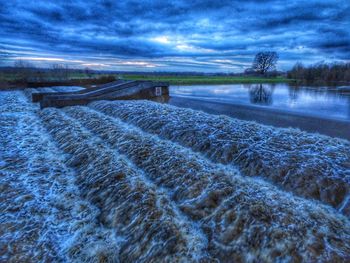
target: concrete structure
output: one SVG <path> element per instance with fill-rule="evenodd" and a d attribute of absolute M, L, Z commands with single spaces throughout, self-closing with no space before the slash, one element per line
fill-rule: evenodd
<path fill-rule="evenodd" d="M 118 81 L 99 86 L 95 88 L 82 90 L 73 92 L 58 92 L 54 93 L 42 92 L 36 93 L 32 96 L 33 101 L 40 101 L 41 108 L 50 107 L 61 107 L 79 105 L 85 105 L 96 100 L 112 100 L 121 99 L 125 100 L 132 99 L 153 99 L 155 98 L 169 95 L 169 84 L 163 82 L 141 81 Z"/>
<path fill-rule="evenodd" d="M 42 100 L 44 96 L 49 95 L 60 95 L 79 94 L 83 94 L 92 91 L 100 89 L 105 87 L 123 83 L 126 81 L 120 80 L 117 81 L 101 85 L 99 85 L 93 88 L 86 89 L 82 87 L 75 87 L 77 86 L 72 87 L 68 86 L 48 87 L 35 89 L 32 93 L 32 102 L 38 102 Z"/>

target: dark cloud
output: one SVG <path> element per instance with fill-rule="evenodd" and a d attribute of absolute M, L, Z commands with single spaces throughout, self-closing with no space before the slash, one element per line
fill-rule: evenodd
<path fill-rule="evenodd" d="M 143 1 L 81 0 L 56 1 L 52 0 L 14 0 L 10 1 L 0 0 L 0 49 L 7 63 L 13 63 L 14 59 L 23 58 L 45 65 L 56 59 L 78 67 L 87 64 L 102 66 L 106 68 L 128 69 L 134 67 L 139 70 L 145 67 L 154 70 L 176 70 L 181 69 L 211 71 L 239 71 L 248 66 L 255 53 L 261 50 L 274 50 L 280 53 L 280 68 L 287 69 L 297 60 L 311 63 L 320 60 L 350 60 L 350 2 L 341 0 L 325 1 L 320 0 L 298 1 L 261 1 L 255 0 L 241 1 L 231 0 L 213 1 L 209 0 L 175 1 L 147 0 Z"/>

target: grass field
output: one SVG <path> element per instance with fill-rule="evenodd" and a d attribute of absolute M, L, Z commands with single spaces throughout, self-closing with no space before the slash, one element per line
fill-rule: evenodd
<path fill-rule="evenodd" d="M 287 82 L 291 81 L 282 77 L 270 78 L 256 77 L 248 76 L 244 77 L 234 76 L 184 76 L 162 75 L 134 75 L 124 74 L 118 76 L 126 79 L 139 80 L 163 81 L 168 82 L 172 85 L 185 85 L 208 84 L 233 84 L 256 83 L 277 83 Z"/>
<path fill-rule="evenodd" d="M 291 80 L 281 77 L 269 78 L 249 76 L 215 76 L 193 75 L 158 75 L 127 74 L 109 74 L 109 76 L 115 76 L 116 78 L 120 78 L 132 80 L 140 80 L 161 81 L 168 82 L 172 85 L 185 85 L 208 84 L 233 84 L 256 83 L 279 83 L 291 81 Z M 8 73 L 0 72 L 0 82 L 11 82 L 16 81 L 20 79 L 20 75 L 12 73 Z M 98 78 L 103 76 L 107 76 L 107 74 L 92 74 L 89 76 L 83 73 L 74 72 L 69 75 L 68 79 Z M 48 75 L 44 77 L 45 81 L 52 80 L 58 80 L 53 76 Z M 35 80 L 36 76 L 33 76 Z"/>

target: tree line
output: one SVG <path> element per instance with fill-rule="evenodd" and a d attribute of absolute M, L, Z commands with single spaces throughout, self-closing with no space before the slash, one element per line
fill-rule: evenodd
<path fill-rule="evenodd" d="M 305 66 L 301 63 L 296 63 L 292 69 L 286 74 L 288 78 L 307 83 L 314 84 L 319 84 L 326 83 L 330 84 L 334 83 L 335 84 L 343 82 L 350 82 L 350 63 L 334 63 L 330 64 L 324 63 L 319 63 L 309 66 Z"/>
<path fill-rule="evenodd" d="M 291 70 L 287 72 L 287 77 L 303 83 L 310 84 L 333 84 L 350 83 L 350 62 L 346 63 L 325 63 L 321 62 L 308 66 L 304 66 L 302 63 L 298 62 L 293 67 Z M 274 73 L 279 56 L 276 52 L 266 51 L 268 52 L 261 52 L 257 53 L 255 57 L 251 68 L 248 69 L 244 72 L 247 74 L 258 74 L 264 76 L 271 76 L 271 73 Z"/>
<path fill-rule="evenodd" d="M 95 72 L 89 68 L 79 69 L 69 68 L 69 66 L 65 64 L 53 64 L 48 68 L 39 68 L 35 67 L 32 63 L 22 60 L 16 60 L 12 68 L 7 68 L 6 72 L 11 74 L 15 80 L 20 81 L 26 82 L 31 81 L 29 82 L 52 81 L 64 81 L 69 80 L 75 78 L 82 78 L 80 77 L 91 78 L 96 76 Z"/>

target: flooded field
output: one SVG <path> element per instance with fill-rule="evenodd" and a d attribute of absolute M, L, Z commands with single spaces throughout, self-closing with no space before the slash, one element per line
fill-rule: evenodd
<path fill-rule="evenodd" d="M 286 84 L 237 84 L 233 85 L 207 85 L 185 86 L 170 86 L 170 98 L 167 103 L 175 106 L 189 108 L 204 111 L 208 113 L 217 115 L 221 114 L 242 120 L 255 121 L 262 124 L 285 128 L 297 128 L 307 132 L 323 134 L 324 135 L 350 140 L 350 94 L 345 87 L 297 87 Z"/>
<path fill-rule="evenodd" d="M 346 89 L 343 87 L 318 87 L 294 86 L 285 83 L 281 84 L 244 84 L 222 85 L 205 85 L 183 86 L 170 86 L 170 95 L 173 97 L 179 97 L 204 100 L 214 102 L 222 102 L 234 105 L 247 105 L 259 108 L 265 108 L 307 115 L 322 117 L 332 119 L 350 120 L 350 88 Z"/>
<path fill-rule="evenodd" d="M 67 107 L 62 109 L 49 108 L 41 110 L 27 99 L 31 91 L 0 92 L 0 189 L 0 262 L 276 262 L 311 262 L 322 261 L 345 262 L 350 259 L 350 142 L 291 129 L 279 129 L 254 123 L 148 101 L 98 101 L 86 106 Z"/>

